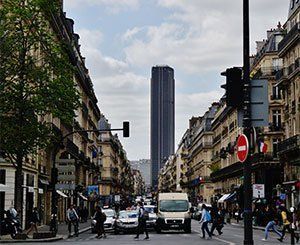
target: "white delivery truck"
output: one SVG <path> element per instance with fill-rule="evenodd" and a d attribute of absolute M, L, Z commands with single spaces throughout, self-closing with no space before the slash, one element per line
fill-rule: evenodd
<path fill-rule="evenodd" d="M 163 230 L 183 230 L 187 233 L 191 233 L 191 219 L 190 206 L 187 194 L 185 193 L 159 193 L 158 197 L 157 212 L 157 220 L 155 228 L 158 234 Z"/>

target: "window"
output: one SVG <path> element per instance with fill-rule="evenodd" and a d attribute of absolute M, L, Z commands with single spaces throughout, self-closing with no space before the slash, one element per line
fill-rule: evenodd
<path fill-rule="evenodd" d="M 5 186 L 6 174 L 6 170 L 2 169 L 0 169 L 0 184 L 4 184 Z"/>
<path fill-rule="evenodd" d="M 279 92 L 281 92 L 279 88 L 279 87 L 274 84 L 272 90 L 272 99 L 274 100 L 281 99 L 281 93 Z"/>
<path fill-rule="evenodd" d="M 281 139 L 279 138 L 274 138 L 273 141 L 273 157 L 277 157 L 278 147 L 279 142 L 281 142 Z"/>
<path fill-rule="evenodd" d="M 272 110 L 273 118 L 273 126 L 277 128 L 281 128 L 281 115 L 280 110 Z"/>
<path fill-rule="evenodd" d="M 26 182 L 27 187 L 28 186 L 32 186 L 33 188 L 34 184 L 34 175 L 28 174 L 27 173 Z"/>

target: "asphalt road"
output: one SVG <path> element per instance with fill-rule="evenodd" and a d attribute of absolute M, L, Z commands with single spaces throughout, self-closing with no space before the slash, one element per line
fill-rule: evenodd
<path fill-rule="evenodd" d="M 156 234 L 154 231 L 150 232 L 150 240 L 147 241 L 143 240 L 144 236 L 145 235 L 141 235 L 138 241 L 134 240 L 134 234 L 119 235 L 109 234 L 106 239 L 99 239 L 95 238 L 96 234 L 91 234 L 90 231 L 80 234 L 79 237 L 76 237 L 65 240 L 60 241 L 54 243 L 66 244 L 64 245 L 73 244 L 71 245 L 83 244 L 90 245 L 88 244 L 127 245 L 138 244 L 155 245 L 159 244 L 164 245 L 172 245 L 176 244 L 181 245 L 196 245 L 200 244 L 207 245 L 222 245 L 226 244 L 233 245 L 238 245 L 243 244 L 243 228 L 241 227 L 230 225 L 225 225 L 222 236 L 215 236 L 210 240 L 205 240 L 201 238 L 200 225 L 195 221 L 193 221 L 192 226 L 192 234 L 186 234 L 182 232 L 168 232 L 161 234 Z M 264 231 L 254 230 L 254 238 L 255 244 L 290 244 L 289 237 L 282 243 L 276 240 L 278 238 L 275 233 L 270 233 L 268 241 L 261 241 L 264 236 Z"/>

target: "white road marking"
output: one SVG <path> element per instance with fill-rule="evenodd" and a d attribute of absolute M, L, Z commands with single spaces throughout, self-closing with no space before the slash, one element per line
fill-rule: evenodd
<path fill-rule="evenodd" d="M 226 241 L 226 240 L 215 237 L 212 239 L 214 239 L 221 242 L 231 245 L 237 245 L 235 243 L 228 241 Z M 194 232 L 201 235 L 202 234 L 198 231 L 197 230 L 193 230 L 193 232 Z"/>

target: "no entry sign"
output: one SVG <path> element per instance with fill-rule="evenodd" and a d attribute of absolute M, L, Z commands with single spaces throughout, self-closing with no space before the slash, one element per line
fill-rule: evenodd
<path fill-rule="evenodd" d="M 245 161 L 247 158 L 249 149 L 249 145 L 247 137 L 243 134 L 239 136 L 237 142 L 237 157 L 240 162 L 245 162 Z"/>

